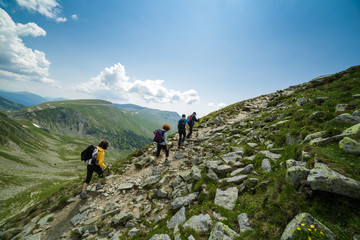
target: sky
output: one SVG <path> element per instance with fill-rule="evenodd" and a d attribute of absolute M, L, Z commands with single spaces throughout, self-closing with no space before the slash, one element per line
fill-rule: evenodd
<path fill-rule="evenodd" d="M 0 89 L 7 91 L 28 91 L 47 98 L 83 99 L 94 98 L 102 99 L 117 103 L 130 103 L 142 106 L 188 114 L 195 111 L 200 117 L 225 106 L 302 83 L 321 75 L 335 73 L 360 64 L 360 0 L 161 0 L 0 0 Z"/>

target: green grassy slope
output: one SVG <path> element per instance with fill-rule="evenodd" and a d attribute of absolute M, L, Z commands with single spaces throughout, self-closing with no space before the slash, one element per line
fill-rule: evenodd
<path fill-rule="evenodd" d="M 2 112 L 9 111 L 18 110 L 26 106 L 19 104 L 18 104 L 7 99 L 2 97 L 0 97 L 0 111 Z"/>

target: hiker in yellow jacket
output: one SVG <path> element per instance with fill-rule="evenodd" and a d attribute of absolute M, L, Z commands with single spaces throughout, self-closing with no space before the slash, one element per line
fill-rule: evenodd
<path fill-rule="evenodd" d="M 100 144 L 96 147 L 98 151 L 96 159 L 97 164 L 93 165 L 87 165 L 87 176 L 82 189 L 80 196 L 81 199 L 85 199 L 87 198 L 86 189 L 91 180 L 94 171 L 98 174 L 99 178 L 96 184 L 96 190 L 102 189 L 103 187 L 104 186 L 100 183 L 104 175 L 103 171 L 110 168 L 104 164 L 105 150 L 108 148 L 109 144 L 108 140 L 104 140 L 100 142 Z"/>

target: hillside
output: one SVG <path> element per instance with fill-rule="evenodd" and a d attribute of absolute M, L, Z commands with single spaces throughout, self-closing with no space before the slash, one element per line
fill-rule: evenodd
<path fill-rule="evenodd" d="M 0 97 L 0 112 L 4 112 L 9 111 L 18 110 L 25 107 L 24 105 L 18 104 L 7 99 L 2 97 Z"/>
<path fill-rule="evenodd" d="M 21 105 L 28 106 L 30 106 L 40 104 L 46 102 L 48 102 L 48 100 L 38 95 L 32 93 L 26 92 L 12 92 L 0 91 L 0 96 L 11 101 Z"/>
<path fill-rule="evenodd" d="M 176 148 L 177 134 L 170 136 L 170 164 L 166 166 L 161 158 L 159 166 L 152 166 L 155 145 L 149 146 L 135 152 L 115 164 L 118 168 L 117 175 L 107 176 L 105 189 L 95 191 L 89 186 L 89 200 L 78 199 L 79 188 L 74 187 L 53 195 L 46 208 L 42 205 L 6 224 L 2 233 L 4 239 L 29 236 L 33 239 L 173 239 L 288 239 L 359 239 L 360 231 L 360 142 L 360 65 L 342 72 L 314 79 L 309 82 L 228 106 L 201 119 L 201 124 L 195 125 L 193 137 L 185 142 L 184 147 Z M 57 207 L 60 197 L 63 204 L 61 208 Z"/>

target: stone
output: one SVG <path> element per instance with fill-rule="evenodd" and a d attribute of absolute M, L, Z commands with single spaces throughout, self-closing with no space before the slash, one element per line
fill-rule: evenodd
<path fill-rule="evenodd" d="M 118 213 L 120 214 L 115 215 L 112 221 L 112 224 L 115 225 L 123 225 L 128 221 L 134 218 L 134 216 L 132 213 L 122 212 Z"/>
<path fill-rule="evenodd" d="M 188 238 L 188 240 L 196 240 L 191 234 Z"/>
<path fill-rule="evenodd" d="M 187 221 L 183 224 L 183 228 L 189 228 L 193 229 L 198 233 L 203 233 L 208 232 L 212 224 L 212 221 L 209 215 L 207 214 L 204 215 L 202 214 L 198 215 L 193 216 Z"/>
<path fill-rule="evenodd" d="M 273 160 L 277 160 L 283 155 L 279 154 L 273 153 L 267 150 L 263 150 L 265 151 L 260 151 L 260 153 L 266 155 L 264 156 Z"/>
<path fill-rule="evenodd" d="M 228 165 L 221 165 L 216 168 L 212 170 L 214 170 L 214 171 L 221 174 L 222 173 L 228 173 L 232 171 L 232 167 Z"/>
<path fill-rule="evenodd" d="M 235 207 L 236 201 L 238 197 L 238 188 L 236 187 L 231 187 L 224 191 L 218 188 L 216 191 L 216 194 L 214 202 L 216 206 L 217 205 L 223 207 L 226 209 L 231 210 Z"/>
<path fill-rule="evenodd" d="M 161 180 L 161 176 L 159 175 L 154 175 L 156 176 L 151 176 L 146 178 L 144 181 L 143 185 L 141 186 L 144 188 L 155 187 L 153 186 Z"/>
<path fill-rule="evenodd" d="M 178 225 L 180 225 L 186 221 L 185 207 L 183 206 L 170 220 L 167 225 L 167 228 L 171 229 Z"/>
<path fill-rule="evenodd" d="M 135 227 L 133 227 L 130 231 L 129 229 L 128 235 L 131 239 L 132 238 L 138 234 L 140 230 Z"/>
<path fill-rule="evenodd" d="M 179 197 L 174 200 L 170 203 L 171 206 L 173 210 L 180 208 L 184 206 L 188 206 L 191 202 L 196 200 L 199 194 L 198 192 L 195 192 L 183 197 Z"/>
<path fill-rule="evenodd" d="M 253 230 L 251 226 L 250 227 L 250 222 L 248 217 L 246 213 L 242 213 L 237 217 L 238 221 L 240 230 L 240 232 L 250 231 L 248 230 Z"/>
<path fill-rule="evenodd" d="M 141 169 L 146 163 L 150 162 L 150 158 L 148 157 L 140 157 L 134 164 L 136 168 Z"/>
<path fill-rule="evenodd" d="M 301 136 L 297 134 L 293 133 L 287 133 L 286 136 L 286 145 L 294 145 L 300 143 L 302 140 Z"/>
<path fill-rule="evenodd" d="M 300 213 L 287 225 L 281 237 L 281 240 L 294 240 L 299 239 L 294 236 L 296 232 L 298 227 L 300 227 L 303 231 L 307 231 L 308 228 L 312 228 L 309 226 L 314 225 L 314 228 L 318 230 L 316 231 L 321 231 L 323 232 L 325 237 L 330 240 L 335 240 L 335 236 L 329 229 L 316 219 L 314 217 L 307 213 Z M 300 225 L 305 223 L 305 226 Z"/>
<path fill-rule="evenodd" d="M 240 168 L 230 173 L 231 176 L 234 176 L 238 174 L 248 174 L 254 169 L 254 165 L 252 164 L 248 164 L 246 167 L 242 168 Z"/>
<path fill-rule="evenodd" d="M 351 116 L 360 117 L 360 109 L 355 111 L 351 114 L 353 115 Z"/>
<path fill-rule="evenodd" d="M 191 170 L 185 170 L 187 171 L 183 171 L 179 173 L 179 175 L 181 178 L 182 179 L 185 181 L 187 181 L 191 180 L 192 177 L 191 174 L 192 173 Z"/>
<path fill-rule="evenodd" d="M 318 138 L 311 140 L 309 144 L 313 146 L 323 146 L 328 144 L 334 141 L 334 139 L 330 137 L 328 138 Z"/>
<path fill-rule="evenodd" d="M 355 125 L 354 125 L 351 127 L 347 129 L 342 132 L 342 135 L 351 136 L 360 135 L 360 123 Z"/>
<path fill-rule="evenodd" d="M 118 188 L 119 191 L 126 190 L 128 190 L 134 188 L 134 184 L 132 183 L 123 183 L 119 185 Z"/>
<path fill-rule="evenodd" d="M 233 230 L 228 227 L 228 226 L 221 222 L 217 222 L 213 228 L 210 234 L 210 236 L 208 240 L 231 240 L 239 236 L 240 235 Z"/>
<path fill-rule="evenodd" d="M 352 97 L 355 99 L 360 99 L 360 94 L 354 94 Z"/>
<path fill-rule="evenodd" d="M 360 240 L 360 234 L 357 234 L 353 236 L 353 240 Z"/>
<path fill-rule="evenodd" d="M 306 182 L 308 176 L 310 172 L 311 171 L 302 166 L 294 166 L 287 169 L 285 178 L 286 182 L 293 186 L 296 190 L 297 189 L 300 187 L 301 183 Z"/>
<path fill-rule="evenodd" d="M 197 181 L 200 180 L 202 176 L 201 175 L 201 171 L 197 166 L 193 166 L 191 170 L 191 173 L 192 179 L 197 180 Z"/>
<path fill-rule="evenodd" d="M 296 105 L 299 106 L 301 106 L 311 101 L 309 100 L 311 99 L 305 98 L 300 98 L 296 101 Z"/>
<path fill-rule="evenodd" d="M 272 171 L 271 164 L 269 160 L 270 159 L 265 159 L 267 158 L 263 159 L 262 163 L 261 164 L 261 168 L 266 172 L 270 172 Z"/>
<path fill-rule="evenodd" d="M 83 221 L 87 218 L 87 214 L 85 213 L 80 213 L 82 214 L 78 214 L 71 218 L 71 222 L 74 226 L 78 225 L 81 221 Z"/>
<path fill-rule="evenodd" d="M 149 239 L 150 240 L 170 240 L 172 239 L 168 236 L 170 235 L 164 234 L 156 234 Z"/>
<path fill-rule="evenodd" d="M 41 233 L 36 233 L 38 234 L 31 235 L 27 237 L 26 237 L 22 240 L 41 240 Z"/>
<path fill-rule="evenodd" d="M 348 113 L 343 113 L 345 114 L 342 114 L 338 116 L 331 120 L 332 121 L 334 122 L 345 123 L 355 124 L 360 122 L 360 118 L 352 115 Z"/>
<path fill-rule="evenodd" d="M 303 141 L 304 142 L 309 142 L 314 139 L 318 138 L 322 138 L 325 134 L 325 131 L 320 131 L 322 132 L 311 133 L 313 134 L 308 134 Z"/>
<path fill-rule="evenodd" d="M 311 189 L 316 190 L 324 191 L 337 194 L 359 199 L 360 197 L 360 183 L 355 180 L 342 175 L 339 173 L 334 171 L 324 164 L 322 163 L 315 163 L 315 165 L 308 176 L 307 181 L 311 188 Z"/>
<path fill-rule="evenodd" d="M 256 147 L 257 146 L 259 145 L 256 143 L 248 143 L 246 144 L 252 148 Z"/>
<path fill-rule="evenodd" d="M 307 162 L 292 160 L 294 159 L 290 159 L 286 161 L 286 167 L 289 168 L 295 166 L 301 166 L 305 167 L 306 163 Z"/>
<path fill-rule="evenodd" d="M 328 97 L 317 97 L 316 96 L 315 101 L 317 104 L 321 104 L 328 100 L 330 98 Z"/>
<path fill-rule="evenodd" d="M 231 183 L 240 184 L 249 177 L 246 175 L 238 175 L 233 177 L 227 178 L 226 178 L 219 180 L 220 183 L 224 182 Z"/>
<path fill-rule="evenodd" d="M 211 179 L 215 181 L 219 180 L 218 179 L 218 178 L 215 172 L 211 169 L 209 169 L 207 176 Z"/>
<path fill-rule="evenodd" d="M 114 202 L 110 202 L 105 206 L 104 210 L 105 214 L 106 212 L 110 212 L 116 210 L 116 209 L 120 209 L 120 205 L 118 203 Z"/>
<path fill-rule="evenodd" d="M 181 235 L 178 225 L 176 225 L 174 229 L 174 234 L 173 232 L 174 240 L 181 240 Z"/>
<path fill-rule="evenodd" d="M 90 233 L 95 233 L 99 230 L 98 229 L 96 225 L 86 225 L 88 226 L 83 226 L 81 230 L 81 232 L 85 233 L 87 231 Z"/>
<path fill-rule="evenodd" d="M 360 143 L 348 137 L 345 137 L 344 139 L 339 142 L 339 146 L 344 152 L 351 153 L 360 154 Z"/>
<path fill-rule="evenodd" d="M 185 154 L 182 152 L 178 151 L 177 150 L 173 156 L 173 158 L 175 161 L 178 160 L 185 158 Z"/>
<path fill-rule="evenodd" d="M 165 189 L 162 188 L 158 190 L 157 193 L 157 197 L 160 198 L 167 198 L 168 196 L 168 194 Z"/>
<path fill-rule="evenodd" d="M 347 104 L 337 104 L 335 107 L 335 112 L 344 112 L 346 110 Z"/>
<path fill-rule="evenodd" d="M 229 164 L 227 163 L 235 163 L 238 159 L 243 157 L 244 153 L 244 152 L 242 149 L 241 151 L 233 152 L 228 153 L 220 156 L 225 162 L 225 163 Z"/>
<path fill-rule="evenodd" d="M 48 224 L 50 219 L 54 217 L 54 214 L 52 213 L 50 214 L 49 214 L 40 219 L 40 220 L 36 223 L 42 227 L 44 227 L 44 225 Z"/>

